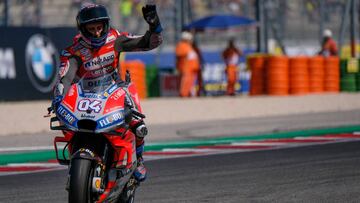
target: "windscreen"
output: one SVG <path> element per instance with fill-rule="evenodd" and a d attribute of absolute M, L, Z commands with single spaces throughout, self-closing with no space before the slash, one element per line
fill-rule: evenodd
<path fill-rule="evenodd" d="M 120 83 L 121 81 L 117 71 L 112 71 L 112 72 L 100 74 L 98 72 L 95 77 L 92 72 L 89 72 L 82 76 L 78 83 L 81 86 L 82 90 L 86 93 L 101 93 L 103 92 L 110 87 L 117 83 Z"/>

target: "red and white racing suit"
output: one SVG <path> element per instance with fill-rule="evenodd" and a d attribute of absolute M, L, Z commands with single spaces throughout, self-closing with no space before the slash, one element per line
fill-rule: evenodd
<path fill-rule="evenodd" d="M 81 78 L 85 77 L 87 84 L 96 84 L 96 81 L 107 76 L 120 79 L 118 74 L 119 58 L 120 52 L 141 51 L 145 51 L 153 49 L 159 46 L 162 42 L 162 37 L 160 33 L 154 33 L 147 31 L 143 36 L 134 36 L 124 32 L 120 32 L 115 29 L 111 28 L 108 33 L 108 35 L 105 43 L 102 47 L 95 49 L 88 45 L 82 38 L 80 34 L 74 37 L 73 44 L 62 51 L 60 58 L 61 61 L 57 84 L 55 85 L 54 92 L 55 97 L 59 95 L 64 96 L 72 84 Z M 131 129 L 135 129 L 139 124 L 144 122 L 141 120 L 133 120 L 130 124 Z M 143 136 L 137 136 L 137 141 L 136 143 L 137 147 L 144 144 Z M 135 106 L 141 111 L 139 100 L 132 95 L 131 94 L 132 99 L 135 103 Z"/>

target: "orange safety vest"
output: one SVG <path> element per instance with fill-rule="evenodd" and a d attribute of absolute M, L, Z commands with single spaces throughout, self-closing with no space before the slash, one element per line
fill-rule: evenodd
<path fill-rule="evenodd" d="M 176 53 L 177 61 L 176 67 L 179 72 L 180 73 L 197 71 L 200 69 L 200 65 L 199 58 L 197 54 L 190 43 L 186 41 L 181 41 L 177 44 L 175 52 Z"/>
<path fill-rule="evenodd" d="M 226 93 L 229 95 L 234 95 L 235 93 L 235 86 L 237 79 L 237 65 L 238 65 L 241 52 L 239 51 L 235 48 L 228 48 L 223 52 L 223 56 L 226 66 L 226 67 L 225 71 L 227 75 L 227 89 Z"/>

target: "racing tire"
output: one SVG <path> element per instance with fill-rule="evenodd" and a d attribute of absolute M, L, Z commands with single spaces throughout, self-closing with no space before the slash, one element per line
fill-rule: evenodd
<path fill-rule="evenodd" d="M 91 186 L 92 182 L 91 182 L 93 174 L 92 171 L 93 171 L 92 164 L 91 160 L 83 159 L 73 159 L 71 162 L 70 175 L 69 192 L 68 197 L 69 203 L 87 203 L 92 202 L 91 193 Z"/>

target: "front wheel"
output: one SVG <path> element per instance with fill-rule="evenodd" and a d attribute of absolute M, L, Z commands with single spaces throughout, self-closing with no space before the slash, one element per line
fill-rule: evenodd
<path fill-rule="evenodd" d="M 93 174 L 92 172 L 93 170 L 91 162 L 91 160 L 83 159 L 74 159 L 71 161 L 70 176 L 69 191 L 69 195 L 68 197 L 69 203 L 87 203 L 92 202 L 91 197 L 91 186 L 92 182 L 91 182 Z"/>

